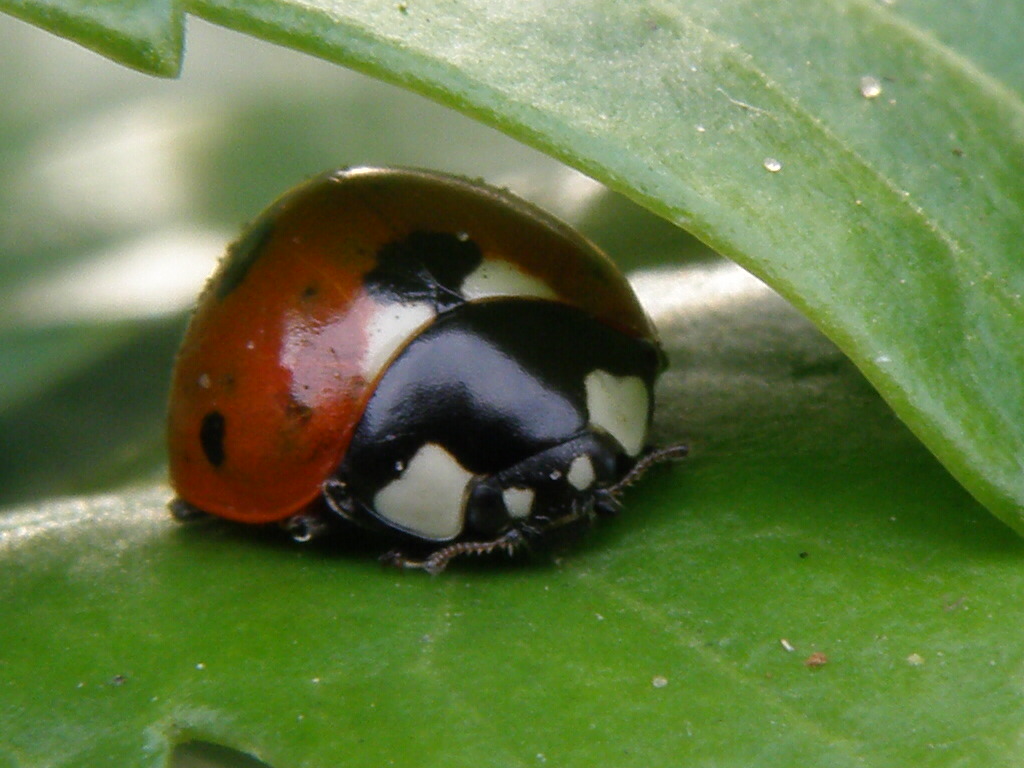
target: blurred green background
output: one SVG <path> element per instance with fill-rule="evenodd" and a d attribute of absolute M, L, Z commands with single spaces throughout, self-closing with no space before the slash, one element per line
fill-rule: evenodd
<path fill-rule="evenodd" d="M 685 234 L 570 169 L 495 132 L 424 99 L 332 65 L 190 19 L 186 63 L 181 80 L 165 81 L 138 74 L 11 18 L 0 15 L 0 170 L 4 179 L 0 196 L 0 505 L 113 488 L 127 481 L 160 478 L 163 464 L 162 419 L 168 371 L 190 305 L 226 243 L 271 200 L 309 175 L 349 164 L 403 164 L 446 170 L 505 185 L 578 224 L 629 268 L 699 249 Z"/>

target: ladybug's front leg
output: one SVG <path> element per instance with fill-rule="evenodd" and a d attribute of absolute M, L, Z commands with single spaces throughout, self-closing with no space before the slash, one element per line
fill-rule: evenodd
<path fill-rule="evenodd" d="M 518 528 L 512 528 L 494 540 L 488 541 L 471 541 L 457 542 L 443 546 L 421 560 L 409 558 L 399 550 L 391 550 L 379 558 L 383 564 L 405 569 L 419 569 L 433 575 L 441 573 L 452 559 L 464 555 L 485 555 L 498 551 L 503 551 L 510 557 L 527 544 L 526 536 Z"/>
<path fill-rule="evenodd" d="M 180 498 L 175 497 L 168 505 L 168 510 L 174 519 L 182 523 L 190 522 L 207 518 L 210 515 L 204 511 Z"/>
<path fill-rule="evenodd" d="M 291 516 L 280 523 L 285 532 L 297 543 L 305 544 L 321 538 L 329 532 L 331 524 L 321 515 L 314 511 L 308 510 Z"/>

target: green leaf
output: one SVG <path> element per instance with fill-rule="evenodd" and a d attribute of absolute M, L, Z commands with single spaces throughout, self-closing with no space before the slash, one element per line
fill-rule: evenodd
<path fill-rule="evenodd" d="M 181 527 L 162 512 L 166 488 L 13 511 L 0 519 L 0 600 L 13 620 L 0 624 L 4 741 L 0 757 L 13 765 L 163 765 L 173 742 L 196 739 L 232 746 L 278 767 L 439 763 L 456 766 L 558 765 L 1015 765 L 1024 710 L 1018 679 L 1024 660 L 1019 642 L 1022 544 L 982 511 L 905 431 L 848 362 L 775 296 L 724 266 L 690 272 L 701 300 L 720 299 L 711 311 L 696 312 L 684 296 L 654 304 L 678 318 L 664 326 L 676 368 L 665 378 L 659 432 L 670 440 L 685 416 L 698 458 L 655 474 L 627 499 L 627 510 L 551 561 L 543 557 L 517 567 L 460 562 L 438 578 L 382 570 L 368 550 L 320 551 L 213 522 Z M 815 651 L 828 657 L 820 669 L 805 665 Z M 722 301 L 720 286 L 731 285 L 733 299 Z"/>
<path fill-rule="evenodd" d="M 173 0 L 17 0 L 0 0 L 0 9 L 99 52 L 133 68 L 163 76 L 176 76 L 180 70 L 183 42 L 184 14 Z"/>
<path fill-rule="evenodd" d="M 192 22 L 187 70 L 179 83 L 145 79 L 0 18 L 0 172 L 0 503 L 22 505 L 0 517 L 0 766 L 155 766 L 201 759 L 173 745 L 200 739 L 252 753 L 275 767 L 443 763 L 454 765 L 1019 765 L 1024 660 L 1019 643 L 1022 544 L 964 492 L 898 420 L 842 353 L 778 298 L 646 212 L 543 157 L 436 106 L 321 63 Z M 658 441 L 688 440 L 693 459 L 655 473 L 629 495 L 626 512 L 558 555 L 518 565 L 461 563 L 437 579 L 379 570 L 370 551 L 324 553 L 222 525 L 177 526 L 165 516 L 160 416 L 173 343 L 188 298 L 169 290 L 181 274 L 202 273 L 240 225 L 289 184 L 327 167 L 358 162 L 423 165 L 483 177 L 529 196 L 575 223 L 631 268 L 673 360 L 659 392 Z M 394 66 L 392 77 L 438 94 L 451 82 L 459 104 L 571 156 L 597 157 L 593 169 L 665 152 L 615 184 L 651 196 L 690 182 L 710 195 L 692 220 L 726 222 L 714 242 L 748 242 L 765 216 L 763 252 L 790 233 L 776 285 L 836 266 L 841 254 L 811 247 L 836 240 L 862 267 L 861 234 L 894 242 L 871 266 L 893 283 L 875 299 L 860 270 L 814 284 L 841 308 L 849 290 L 889 326 L 887 297 L 901 278 L 916 288 L 957 283 L 957 294 L 899 305 L 908 336 L 928 341 L 905 365 L 934 368 L 957 356 L 944 349 L 958 322 L 994 329 L 970 364 L 987 365 L 1007 342 L 996 320 L 956 315 L 954 303 L 981 307 L 1013 265 L 968 280 L 1011 235 L 1017 144 L 1001 87 L 1019 88 L 1015 6 L 976 5 L 964 10 L 902 0 L 894 6 L 839 4 L 750 18 L 748 34 L 773 35 L 793 71 L 759 48 L 765 103 L 729 84 L 754 58 L 704 35 L 723 63 L 721 82 L 710 82 L 703 47 L 679 49 L 677 10 L 658 5 L 664 21 L 607 31 L 601 14 L 566 16 L 556 3 L 513 36 L 507 22 L 530 11 L 528 2 L 463 15 L 468 48 L 440 58 L 402 36 L 359 37 L 350 17 L 336 19 L 339 39 L 349 33 L 361 67 Z M 527 74 L 572 69 L 572 51 L 601 42 L 628 52 L 640 29 L 658 41 L 617 64 L 641 91 L 644 54 L 685 70 L 649 116 L 612 111 L 580 129 L 602 83 L 566 82 L 587 99 L 560 106 Z M 936 250 L 903 254 L 942 210 L 959 236 L 976 215 L 994 239 L 973 231 L 969 261 Z M 984 413 L 1013 386 L 1016 349 L 1008 351 L 1002 388 L 956 412 L 984 437 Z M 495 50 L 507 47 L 506 104 L 475 50 L 490 23 Z M 424 2 L 365 7 L 429 37 Z M 833 197 L 843 184 L 850 195 L 875 190 L 864 219 L 841 220 Z M 912 197 L 878 208 L 881 180 L 906 173 Z M 870 57 L 943 55 L 895 76 Z M 558 22 L 573 32 L 557 57 L 523 53 L 558 33 Z M 965 394 L 997 375 L 961 366 L 938 379 L 966 375 Z M 704 130 L 678 137 L 670 111 L 686 108 Z M 132 491 L 61 501 L 48 496 L 120 487 L 130 476 Z M 644 122 L 668 126 L 639 149 L 626 146 Z M 867 73 L 880 77 L 883 95 L 865 100 L 857 89 Z M 944 318 L 931 335 L 909 322 L 928 310 Z M 440 48 L 454 17 L 431 6 Z M 940 80 L 964 62 L 970 76 L 949 92 Z M 834 23 L 813 50 L 805 40 L 829 12 Z M 654 6 L 639 2 L 601 11 L 643 17 Z M 909 274 L 928 257 L 954 273 Z M 907 398 L 934 395 L 926 376 Z M 959 121 L 954 143 L 943 132 L 950 113 Z M 820 669 L 804 665 L 815 651 L 828 658 Z M 762 168 L 767 155 L 783 162 L 778 174 Z M 908 133 L 893 138 L 894 115 Z M 724 7 L 716 24 L 743 9 Z M 281 34 L 270 19 L 260 33 Z M 139 280 L 141 265 L 161 267 Z"/>
<path fill-rule="evenodd" d="M 942 4 L 912 4 L 907 13 L 885 3 L 796 0 L 767 8 L 756 2 L 628 3 L 504 4 L 418 0 L 414 3 L 207 2 L 188 4 L 199 15 L 414 87 L 535 144 L 675 221 L 762 277 L 801 308 L 850 356 L 911 428 L 969 490 L 1003 520 L 1024 531 L 1024 402 L 1017 383 L 1024 361 L 1021 338 L 1024 279 L 1015 259 L 1024 196 L 1024 106 L 1014 86 L 1019 84 L 1016 46 L 1020 15 L 991 0 L 951 19 Z M 879 94 L 860 85 L 878 82 Z"/>
<path fill-rule="evenodd" d="M 773 5 L 769 13 L 758 3 L 590 4 L 487 6 L 418 3 L 404 8 L 376 4 L 347 10 L 304 3 L 201 3 L 196 9 L 209 18 L 410 84 L 493 121 L 662 213 L 761 276 L 800 307 L 842 347 L 925 443 L 968 488 L 1005 521 L 1024 531 L 1024 398 L 1020 397 L 1024 276 L 1016 260 L 1024 197 L 1024 109 L 1016 93 L 892 9 L 864 2 L 825 4 L 809 0 Z M 860 92 L 862 77 L 878 78 L 883 94 L 869 99 Z"/>

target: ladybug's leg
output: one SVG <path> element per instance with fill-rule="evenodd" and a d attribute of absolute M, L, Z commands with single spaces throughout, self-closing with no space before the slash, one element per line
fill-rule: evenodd
<path fill-rule="evenodd" d="M 189 522 L 208 517 L 209 514 L 178 497 L 168 503 L 168 509 L 173 518 L 180 522 Z"/>
<path fill-rule="evenodd" d="M 281 522 L 281 526 L 294 542 L 303 544 L 308 543 L 322 537 L 329 532 L 330 526 L 323 516 L 313 511 L 304 511 L 291 516 Z"/>
<path fill-rule="evenodd" d="M 392 550 L 381 557 L 381 563 L 405 569 L 420 569 L 432 575 L 440 574 L 453 558 L 464 555 L 485 555 L 498 551 L 503 551 L 510 556 L 527 544 L 527 540 L 523 532 L 514 527 L 492 541 L 467 541 L 454 543 L 441 547 L 422 560 L 411 559 L 398 550 Z"/>

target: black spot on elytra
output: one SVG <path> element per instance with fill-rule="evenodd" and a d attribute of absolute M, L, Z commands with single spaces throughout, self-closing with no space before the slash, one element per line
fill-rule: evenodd
<path fill-rule="evenodd" d="M 225 459 L 224 441 L 226 424 L 224 416 L 218 411 L 211 411 L 205 415 L 200 426 L 199 437 L 204 454 L 212 466 L 217 467 L 221 466 Z"/>
<path fill-rule="evenodd" d="M 302 300 L 309 300 L 315 297 L 319 292 L 319 287 L 315 284 L 308 284 L 303 290 L 301 296 Z"/>
<path fill-rule="evenodd" d="M 412 233 L 404 239 L 386 244 L 377 253 L 377 266 L 364 277 L 367 291 L 390 300 L 413 301 L 427 301 L 433 304 L 439 313 L 465 302 L 459 291 L 463 281 L 483 262 L 479 246 L 470 239 L 456 234 L 420 231 Z"/>
<path fill-rule="evenodd" d="M 229 247 L 224 265 L 215 288 L 217 299 L 224 299 L 242 283 L 250 270 L 262 253 L 275 230 L 272 217 L 264 216 L 250 226 L 243 236 Z"/>

